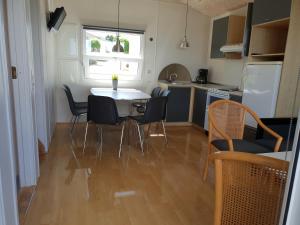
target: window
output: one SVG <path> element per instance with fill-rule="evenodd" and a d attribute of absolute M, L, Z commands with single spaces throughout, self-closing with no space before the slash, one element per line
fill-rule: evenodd
<path fill-rule="evenodd" d="M 115 28 L 107 28 L 89 29 L 84 27 L 83 32 L 83 59 L 85 70 L 85 74 L 86 78 L 95 79 L 111 79 L 112 74 L 117 74 L 120 80 L 136 80 L 141 79 L 141 75 L 143 60 L 143 31 L 134 31 L 120 30 L 120 42 L 124 49 L 124 52 L 117 53 L 111 51 L 116 42 L 117 33 Z"/>

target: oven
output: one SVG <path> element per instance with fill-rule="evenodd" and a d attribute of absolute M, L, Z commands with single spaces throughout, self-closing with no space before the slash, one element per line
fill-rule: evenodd
<path fill-rule="evenodd" d="M 230 97 L 229 92 L 227 91 L 217 89 L 213 88 L 212 88 L 208 90 L 207 95 L 206 108 L 205 119 L 204 128 L 207 132 L 208 130 L 208 106 L 214 102 L 218 100 L 225 99 L 229 99 Z"/>

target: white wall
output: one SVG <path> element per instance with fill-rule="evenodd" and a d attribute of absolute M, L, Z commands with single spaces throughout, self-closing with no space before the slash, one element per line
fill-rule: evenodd
<path fill-rule="evenodd" d="M 208 64 L 209 74 L 208 81 L 223 84 L 236 86 L 240 86 L 242 79 L 243 75 L 243 71 L 246 61 L 247 63 L 247 58 L 239 59 L 241 60 L 225 59 L 211 59 L 210 56 L 211 45 L 212 37 L 213 21 L 216 19 L 224 17 L 230 15 L 237 15 L 246 16 L 247 8 L 248 7 L 243 7 L 243 8 L 229 12 L 223 15 L 216 17 L 212 18 L 210 22 L 210 33 L 208 53 Z"/>
<path fill-rule="evenodd" d="M 157 79 L 160 71 L 167 65 L 171 63 L 180 63 L 186 66 L 194 77 L 197 73 L 197 70 L 202 67 L 207 67 L 207 50 L 209 34 L 209 18 L 193 10 L 190 9 L 188 29 L 188 37 L 192 48 L 182 50 L 177 47 L 184 34 L 185 16 L 185 6 L 180 4 L 169 3 L 147 0 L 122 0 L 121 4 L 120 19 L 121 27 L 137 29 L 145 29 L 145 39 L 144 62 L 142 80 L 138 81 L 120 81 L 120 87 L 127 87 L 138 88 L 148 92 L 157 84 Z M 117 12 L 117 1 L 91 0 L 82 1 L 80 0 L 56 0 L 56 6 L 64 6 L 67 12 L 66 20 L 58 34 L 57 45 L 59 60 L 57 64 L 59 69 L 57 81 L 56 98 L 56 118 L 57 122 L 65 122 L 70 120 L 70 114 L 66 98 L 60 86 L 64 83 L 69 84 L 77 100 L 85 101 L 91 87 L 99 86 L 104 87 L 111 87 L 111 81 L 96 81 L 84 79 L 80 49 L 82 44 L 80 29 L 81 24 L 108 26 L 116 26 Z M 78 49 L 72 50 L 72 44 L 73 42 Z M 154 38 L 153 42 L 148 41 L 150 37 Z M 71 51 L 73 54 L 66 54 Z M 67 45 L 69 49 L 65 49 Z"/>
<path fill-rule="evenodd" d="M 47 135 L 48 142 L 44 143 L 47 150 L 48 145 L 50 144 L 51 138 L 53 134 L 55 126 L 55 87 L 58 68 L 57 70 L 56 38 L 56 34 L 48 31 L 47 26 L 47 17 L 50 10 L 53 10 L 52 0 L 40 0 L 40 15 L 41 37 L 43 61 L 43 82 L 45 94 L 46 117 L 47 119 L 46 123 Z"/>

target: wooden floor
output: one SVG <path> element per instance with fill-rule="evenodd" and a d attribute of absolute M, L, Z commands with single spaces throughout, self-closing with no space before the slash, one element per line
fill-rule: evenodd
<path fill-rule="evenodd" d="M 41 176 L 26 219 L 26 225 L 173 225 L 209 225 L 213 223 L 214 189 L 212 178 L 212 167 L 210 173 L 210 177 L 206 183 L 202 181 L 202 176 L 207 148 L 207 138 L 204 133 L 192 127 L 167 127 L 169 144 L 165 146 L 164 137 L 150 137 L 145 144 L 145 155 L 135 143 L 137 140 L 131 135 L 130 146 L 125 142 L 120 160 L 117 155 L 120 133 L 120 128 L 105 128 L 103 151 L 101 158 L 96 158 L 96 131 L 93 127 L 89 130 L 88 139 L 88 146 L 84 155 L 81 153 L 84 127 L 77 127 L 73 149 L 67 127 L 61 124 L 56 129 L 48 155 L 41 165 Z M 152 133 L 158 132 L 152 129 Z"/>

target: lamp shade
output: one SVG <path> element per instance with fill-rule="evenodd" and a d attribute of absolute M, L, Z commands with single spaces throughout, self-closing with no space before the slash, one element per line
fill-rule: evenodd
<path fill-rule="evenodd" d="M 190 45 L 188 41 L 187 40 L 186 35 L 180 43 L 179 47 L 183 49 L 190 47 Z"/>
<path fill-rule="evenodd" d="M 115 52 L 124 52 L 124 49 L 120 42 L 119 36 L 117 36 L 116 44 L 113 46 L 112 51 Z"/>

